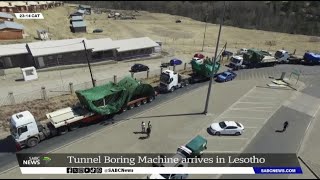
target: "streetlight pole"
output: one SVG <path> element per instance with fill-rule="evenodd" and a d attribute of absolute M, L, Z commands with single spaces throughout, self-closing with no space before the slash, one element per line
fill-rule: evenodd
<path fill-rule="evenodd" d="M 203 40 L 202 48 L 202 52 L 203 52 L 205 40 L 206 31 L 207 25 L 208 12 L 206 15 L 205 26 L 205 28 Z"/>
<path fill-rule="evenodd" d="M 206 101 L 205 108 L 203 113 L 206 114 L 207 114 L 209 101 L 210 97 L 211 91 L 212 86 L 213 78 L 215 71 L 216 59 L 217 57 L 218 47 L 220 39 L 221 30 L 224 19 L 225 13 L 225 0 L 224 3 L 224 7 L 223 14 L 220 24 L 218 36 L 215 52 L 215 53 L 213 61 L 213 68 L 210 76 L 210 80 L 208 89 Z"/>
<path fill-rule="evenodd" d="M 91 67 L 87 52 L 86 43 L 85 45 L 85 40 L 82 41 L 82 42 L 84 46 L 86 57 L 89 69 L 91 77 L 93 87 L 95 87 L 95 82 L 93 78 Z"/>

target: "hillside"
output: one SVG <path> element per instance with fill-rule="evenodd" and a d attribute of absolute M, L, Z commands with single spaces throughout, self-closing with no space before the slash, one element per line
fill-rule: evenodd
<path fill-rule="evenodd" d="M 320 36 L 320 1 L 226 1 L 226 9 L 225 24 L 228 25 L 242 28 L 255 29 L 287 33 Z M 143 10 L 151 12 L 162 13 L 185 16 L 197 20 L 205 22 L 206 16 L 207 15 L 207 21 L 213 23 L 219 23 L 219 18 L 223 11 L 223 1 L 172 1 L 168 2 L 164 1 L 106 1 L 102 2 L 92 1 L 73 1 L 75 2 L 88 4 L 97 7 L 101 7 L 114 9 L 137 10 Z"/>
<path fill-rule="evenodd" d="M 45 18 L 44 20 L 15 20 L 25 26 L 25 33 L 29 35 L 25 39 L 16 41 L 1 41 L 1 44 L 20 42 L 25 42 L 36 41 L 36 29 L 44 29 L 49 30 L 49 36 L 53 39 L 59 39 L 85 37 L 89 39 L 96 38 L 108 37 L 112 39 L 120 39 L 147 36 L 153 39 L 162 41 L 164 50 L 172 54 L 191 54 L 196 51 L 200 51 L 202 46 L 205 23 L 188 18 L 160 13 L 151 13 L 143 11 L 139 11 L 135 20 L 121 20 L 107 19 L 107 13 L 87 15 L 85 18 L 88 33 L 76 33 L 74 34 L 70 32 L 68 15 L 75 11 L 75 7 L 71 7 L 68 5 L 48 10 L 42 12 Z M 224 26 L 222 31 L 221 44 L 228 43 L 228 48 L 240 48 L 245 47 L 250 48 L 254 47 L 273 51 L 279 49 L 284 48 L 291 52 L 295 49 L 301 54 L 308 50 L 313 51 L 319 51 L 319 42 L 311 42 L 313 37 L 302 35 L 296 35 L 256 30 L 245 29 L 228 26 Z M 208 24 L 206 34 L 204 51 L 213 53 L 218 31 L 218 26 L 214 24 Z M 91 33 L 94 28 L 99 28 L 103 29 L 104 33 Z M 183 23 L 175 23 L 175 19 L 181 19 Z"/>

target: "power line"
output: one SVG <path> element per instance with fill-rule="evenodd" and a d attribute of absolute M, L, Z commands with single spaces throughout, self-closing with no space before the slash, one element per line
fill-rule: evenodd
<path fill-rule="evenodd" d="M 81 44 L 83 42 L 81 41 L 82 42 L 70 43 L 72 44 L 67 44 L 56 46 L 45 47 L 31 48 L 34 49 L 45 49 L 49 48 L 62 47 L 73 45 L 77 44 Z M 1 47 L 0 45 L 0 48 L 13 49 L 26 49 L 24 48 L 19 48 L 5 47 Z M 27 42 L 26 45 L 28 44 Z"/>

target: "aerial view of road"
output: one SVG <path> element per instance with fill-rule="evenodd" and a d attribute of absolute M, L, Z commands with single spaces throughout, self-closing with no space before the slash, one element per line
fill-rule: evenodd
<path fill-rule="evenodd" d="M 320 179 L 320 131 L 320 77 L 319 26 L 317 11 L 320 3 L 307 1 L 295 2 L 284 1 L 252 2 L 205 1 L 193 2 L 189 1 L 155 2 L 129 1 L 109 2 L 83 1 L 82 4 L 73 4 L 62 1 L 26 1 L 12 2 L 2 1 L 0 8 L 0 179 L 71 179 L 75 178 L 110 179 L 261 179 L 269 178 L 292 179 Z M 143 156 L 148 157 L 148 162 L 130 163 L 122 161 Z M 114 158 L 114 162 L 100 162 L 100 156 Z M 163 162 L 170 159 L 178 161 Z"/>

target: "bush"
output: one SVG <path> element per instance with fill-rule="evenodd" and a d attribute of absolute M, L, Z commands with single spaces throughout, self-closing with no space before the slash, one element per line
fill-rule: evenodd
<path fill-rule="evenodd" d="M 269 46 L 276 46 L 276 41 L 266 41 L 265 44 Z"/>

